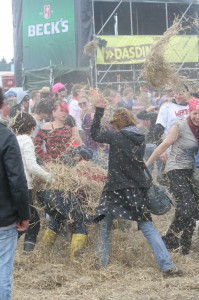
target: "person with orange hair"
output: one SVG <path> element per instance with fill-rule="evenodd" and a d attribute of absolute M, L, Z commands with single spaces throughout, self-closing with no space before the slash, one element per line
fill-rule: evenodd
<path fill-rule="evenodd" d="M 165 276 L 181 276 L 182 272 L 173 263 L 157 229 L 153 226 L 150 210 L 150 203 L 147 191 L 149 187 L 145 173 L 143 159 L 145 148 L 145 139 L 143 135 L 136 126 L 136 122 L 130 111 L 125 108 L 120 108 L 114 114 L 111 123 L 116 130 L 115 132 L 108 130 L 104 131 L 101 127 L 101 120 L 103 116 L 106 103 L 102 97 L 98 97 L 95 104 L 96 110 L 91 129 L 91 137 L 96 142 L 109 144 L 110 148 L 109 154 L 108 173 L 94 221 L 95 222 L 100 222 L 99 231 L 99 237 L 97 251 L 99 260 L 98 267 L 103 268 L 107 266 L 109 260 L 110 244 L 110 236 L 112 224 L 114 218 L 136 221 L 140 230 L 141 230 L 148 242 L 153 252 L 159 266 Z"/>

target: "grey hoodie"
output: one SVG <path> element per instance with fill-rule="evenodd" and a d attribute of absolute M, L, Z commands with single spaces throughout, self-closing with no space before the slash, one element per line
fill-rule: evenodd
<path fill-rule="evenodd" d="M 22 91 L 17 92 L 17 104 L 20 104 L 25 96 L 29 96 L 27 92 L 22 90 Z"/>

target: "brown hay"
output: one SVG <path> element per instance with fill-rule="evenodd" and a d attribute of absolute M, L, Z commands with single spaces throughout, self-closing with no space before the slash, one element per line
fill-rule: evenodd
<path fill-rule="evenodd" d="M 143 78 L 152 86 L 156 88 L 162 88 L 166 86 L 170 87 L 175 90 L 180 88 L 181 90 L 183 85 L 182 79 L 176 71 L 175 67 L 165 60 L 165 52 L 170 40 L 173 36 L 177 35 L 184 30 L 181 22 L 177 19 L 175 19 L 172 26 L 168 29 L 160 39 L 152 46 L 144 64 L 143 68 L 142 73 Z"/>
<path fill-rule="evenodd" d="M 67 194 L 70 191 L 73 195 L 77 195 L 77 197 L 81 196 L 83 190 L 83 197 L 81 197 L 81 202 L 84 208 L 85 214 L 93 215 L 99 202 L 100 195 L 101 195 L 104 183 L 106 176 L 106 171 L 94 163 L 89 161 L 81 161 L 74 167 L 70 167 L 64 164 L 46 163 L 45 167 L 52 175 L 54 179 L 53 183 L 49 186 L 44 185 L 40 186 L 40 189 L 47 189 L 45 188 L 55 189 L 63 191 Z M 37 183 L 35 186 L 38 191 Z"/>
<path fill-rule="evenodd" d="M 97 42 L 93 40 L 93 41 L 88 42 L 84 47 L 84 55 L 91 57 L 92 56 L 96 53 L 97 47 Z"/>
<path fill-rule="evenodd" d="M 89 234 L 90 240 L 87 248 L 85 248 L 84 253 L 77 263 L 72 263 L 67 259 L 68 252 L 69 240 L 62 236 L 58 238 L 50 256 L 41 252 L 41 248 L 40 241 L 36 246 L 35 253 L 28 255 L 22 255 L 22 245 L 23 241 L 20 238 L 16 255 L 14 277 L 13 300 L 35 300 L 39 299 L 72 300 L 119 300 L 123 299 L 128 300 L 194 300 L 198 299 L 198 293 L 199 289 L 198 280 L 199 265 L 198 261 L 199 257 L 198 247 L 192 250 L 191 254 L 185 258 L 178 253 L 172 253 L 172 259 L 184 272 L 184 276 L 180 278 L 172 278 L 164 279 L 161 274 L 152 254 L 141 232 L 137 230 L 137 223 L 132 223 L 128 232 L 122 232 L 118 229 L 112 230 L 111 245 L 110 263 L 106 270 L 96 270 L 94 267 L 97 230 L 96 226 L 90 228 Z M 167 228 L 172 218 L 173 212 L 168 215 L 154 218 L 156 225 L 162 234 Z M 41 237 L 43 232 L 39 235 L 39 242 Z"/>

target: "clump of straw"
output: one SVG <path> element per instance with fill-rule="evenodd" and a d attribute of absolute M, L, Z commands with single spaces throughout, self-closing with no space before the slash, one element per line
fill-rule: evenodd
<path fill-rule="evenodd" d="M 152 86 L 156 88 L 161 88 L 166 85 L 173 88 L 179 87 L 178 88 L 183 86 L 182 79 L 176 71 L 174 66 L 167 62 L 165 58 L 165 52 L 170 40 L 173 36 L 177 35 L 184 29 L 181 23 L 177 18 L 173 23 L 173 24 L 164 34 L 158 41 L 158 42 L 152 45 L 151 49 L 147 57 L 142 71 L 142 75 L 145 80 Z"/>
<path fill-rule="evenodd" d="M 67 195 L 68 192 L 70 192 L 81 201 L 81 203 L 86 214 L 90 215 L 94 215 L 97 207 L 99 203 L 99 199 L 102 192 L 104 183 L 106 176 L 106 171 L 94 163 L 86 161 L 83 161 L 78 163 L 75 167 L 70 167 L 64 164 L 46 163 L 45 167 L 52 175 L 55 180 L 53 182 L 50 186 L 43 185 L 39 187 L 39 189 L 46 189 L 59 190 L 63 192 Z M 35 185 L 36 189 L 38 190 L 38 186 Z"/>
<path fill-rule="evenodd" d="M 89 42 L 84 46 L 84 55 L 91 57 L 96 53 L 97 47 L 97 42 L 94 40 Z"/>

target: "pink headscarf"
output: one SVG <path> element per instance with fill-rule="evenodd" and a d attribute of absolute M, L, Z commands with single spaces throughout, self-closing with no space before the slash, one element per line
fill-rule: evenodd
<path fill-rule="evenodd" d="M 193 98 L 189 100 L 188 103 L 190 112 L 194 110 L 195 110 L 199 109 L 199 98 Z"/>

